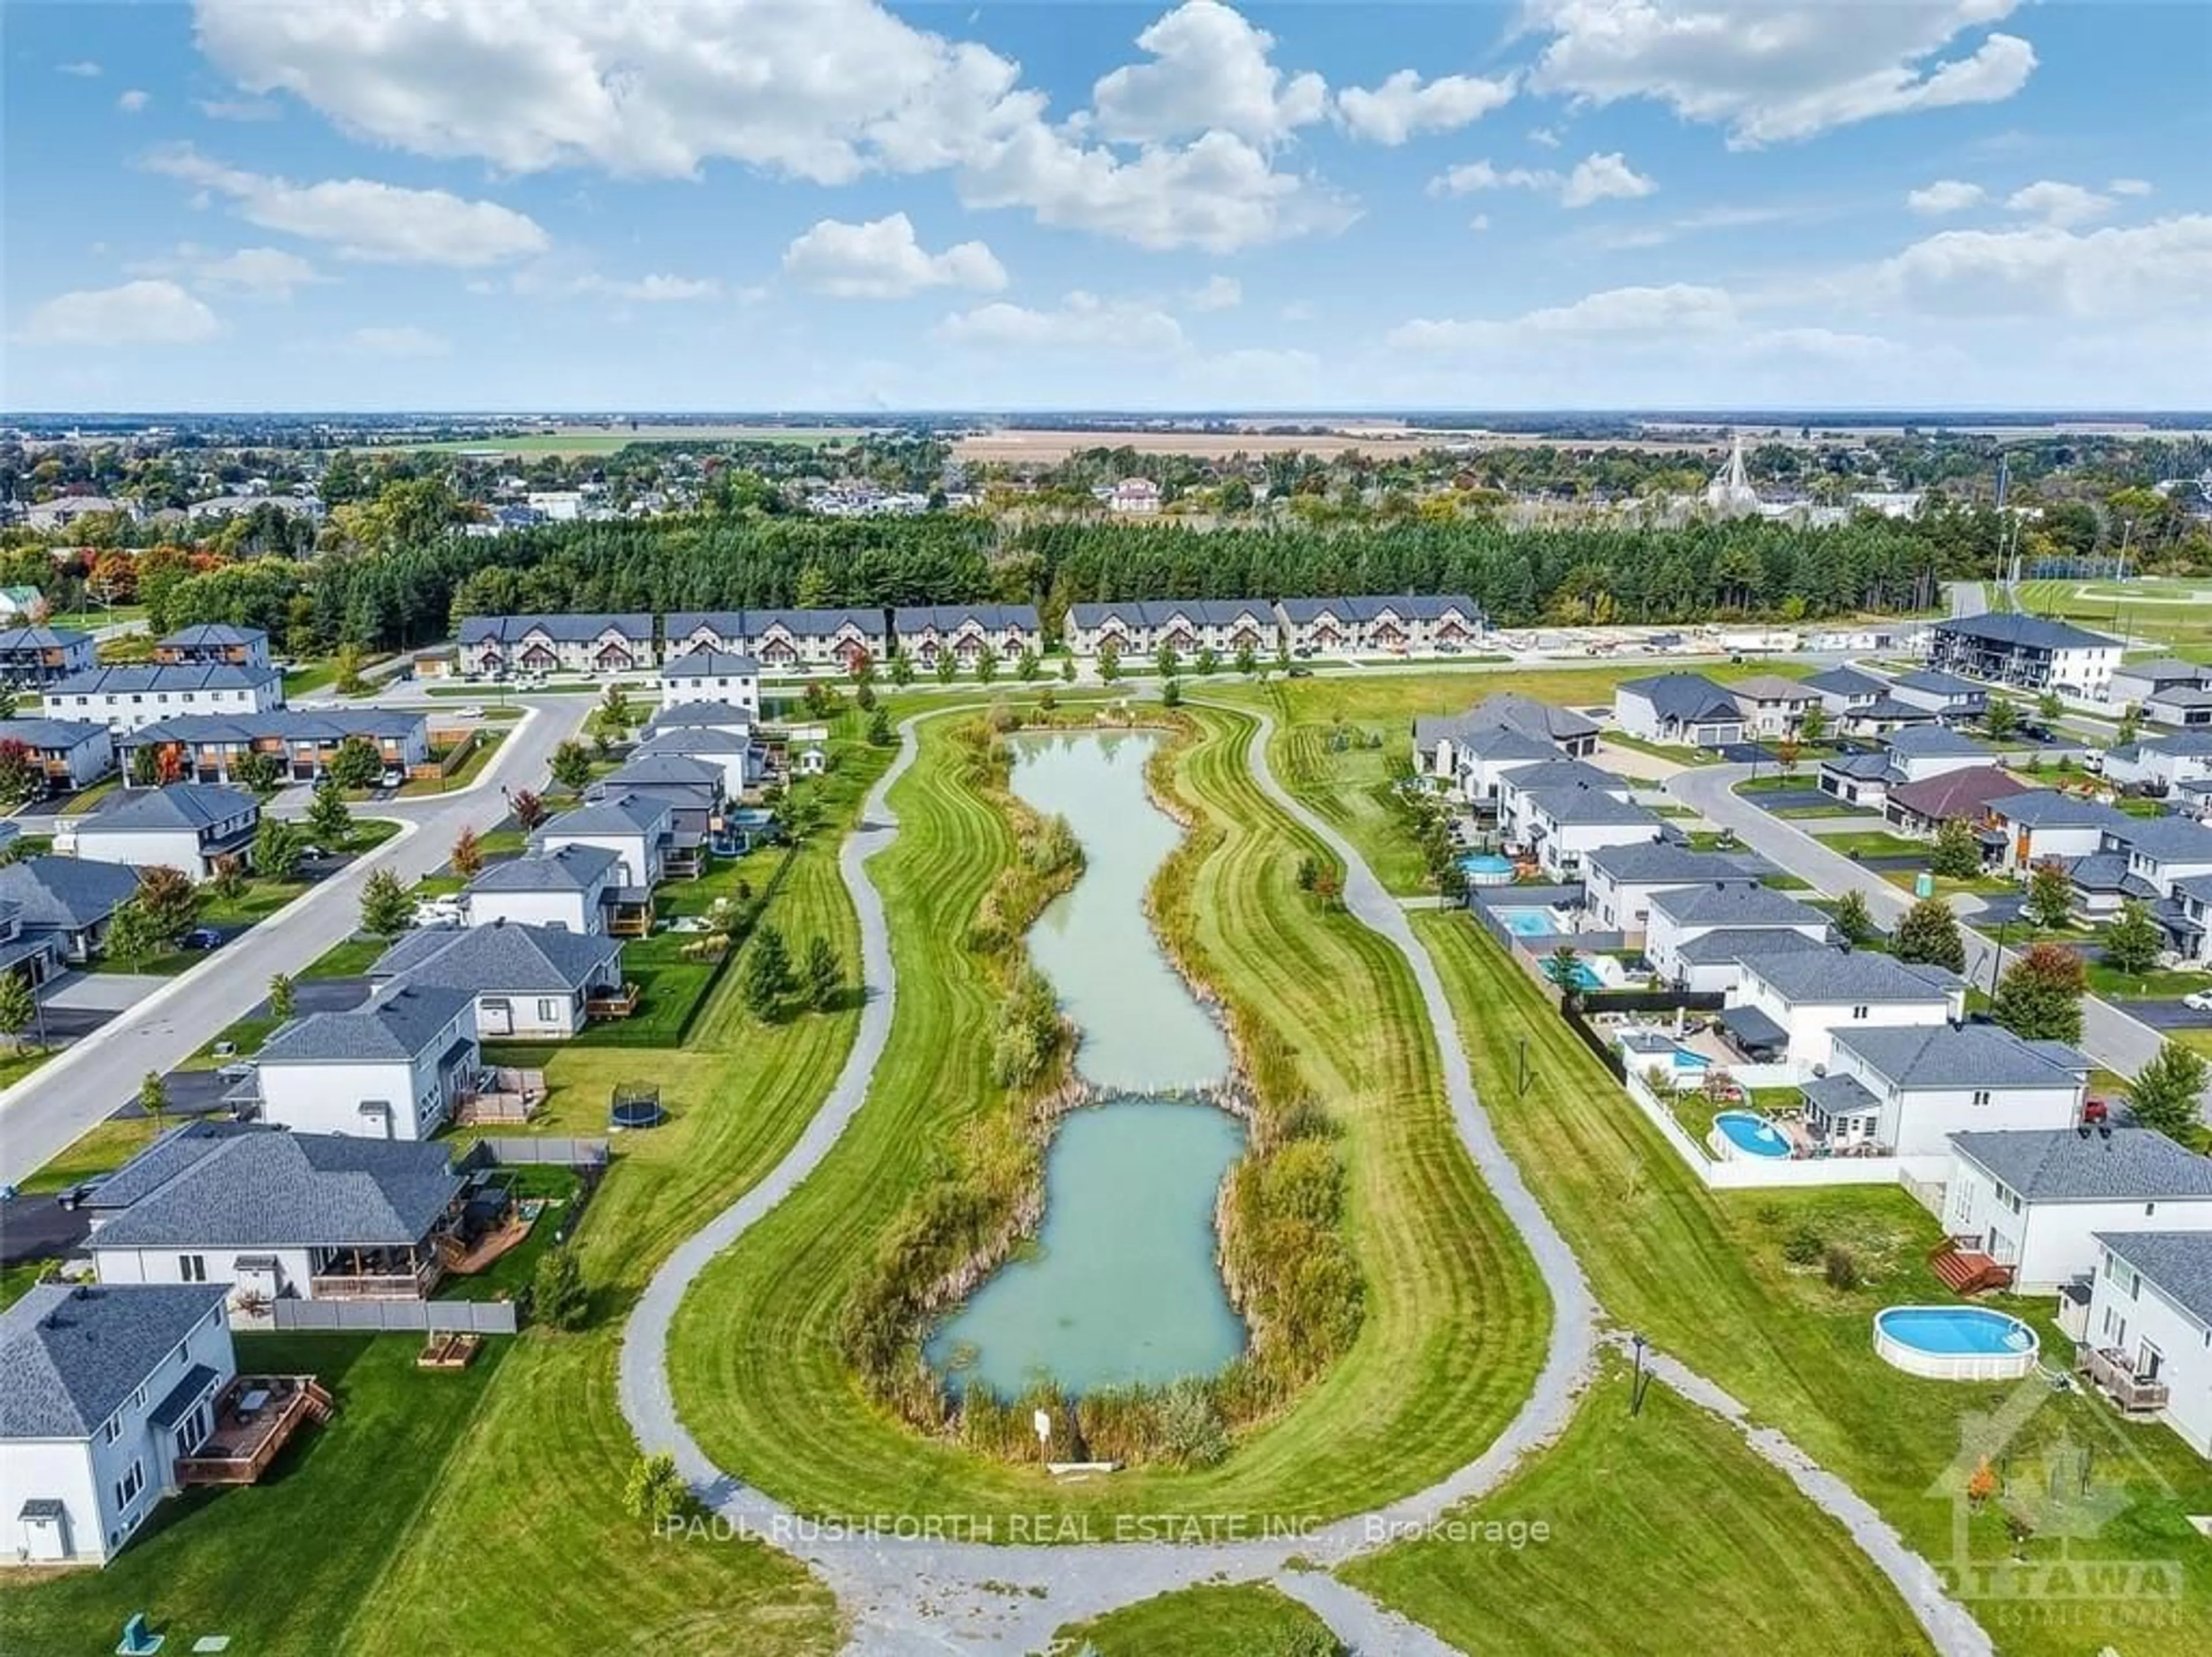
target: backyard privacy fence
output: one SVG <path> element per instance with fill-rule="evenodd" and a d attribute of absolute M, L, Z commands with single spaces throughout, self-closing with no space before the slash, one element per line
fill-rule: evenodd
<path fill-rule="evenodd" d="M 366 1300 L 332 1301 L 282 1298 L 270 1303 L 273 1326 L 279 1331 L 342 1331 L 449 1332 L 513 1335 L 519 1329 L 519 1310 L 512 1301 Z"/>
<path fill-rule="evenodd" d="M 580 1169 L 604 1167 L 609 1158 L 609 1142 L 603 1138 L 507 1136 L 480 1138 L 464 1167 L 473 1167 L 486 1163 L 567 1167 Z"/>

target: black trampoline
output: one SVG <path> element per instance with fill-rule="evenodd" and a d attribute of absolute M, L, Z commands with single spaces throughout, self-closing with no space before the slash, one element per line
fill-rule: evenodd
<path fill-rule="evenodd" d="M 665 1119 L 657 1086 L 641 1083 L 623 1083 L 614 1088 L 610 1119 L 611 1127 L 621 1129 L 641 1129 L 656 1126 Z"/>

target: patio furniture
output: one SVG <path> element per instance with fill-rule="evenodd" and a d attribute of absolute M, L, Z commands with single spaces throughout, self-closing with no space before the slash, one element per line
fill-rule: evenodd
<path fill-rule="evenodd" d="M 257 1415 L 269 1402 L 270 1394 L 267 1388 L 256 1387 L 243 1393 L 238 1402 L 238 1413 L 244 1417 L 250 1417 Z"/>

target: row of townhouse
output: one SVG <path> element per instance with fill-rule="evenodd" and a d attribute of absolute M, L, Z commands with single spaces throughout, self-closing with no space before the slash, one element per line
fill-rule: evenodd
<path fill-rule="evenodd" d="M 47 717 L 104 723 L 121 734 L 182 714 L 262 714 L 287 705 L 282 674 L 272 667 L 220 664 L 156 663 L 92 667 L 45 685 L 40 691 L 42 710 Z"/>
<path fill-rule="evenodd" d="M 1151 655 L 1166 647 L 1187 657 L 1206 649 L 1229 658 L 1245 649 L 1261 655 L 1284 650 L 1295 656 L 1449 655 L 1480 649 L 1488 624 L 1480 607 L 1464 595 L 1387 594 L 1340 597 L 1291 597 L 1277 600 L 1169 600 L 1078 603 L 1069 608 L 1066 631 L 1068 647 L 1076 655 L 1096 657 L 1109 645 L 1121 656 Z"/>
<path fill-rule="evenodd" d="M 459 664 L 464 673 L 481 679 L 556 673 L 589 674 L 638 672 L 685 662 L 748 661 L 775 673 L 823 668 L 848 671 L 865 661 L 884 660 L 902 649 L 924 669 L 933 668 L 942 655 L 969 666 L 988 649 L 1005 660 L 1043 649 L 1042 627 L 1034 606 L 982 605 L 669 612 L 659 628 L 650 613 L 534 615 L 467 618 L 459 628 Z"/>
<path fill-rule="evenodd" d="M 2033 695 L 2049 691 L 2074 699 L 2102 703 L 2112 700 L 2124 650 L 2122 641 L 2063 622 L 2014 611 L 1941 619 L 1929 627 L 1928 658 L 1929 667 Z"/>
<path fill-rule="evenodd" d="M 155 722 L 125 734 L 116 746 L 126 784 L 137 787 L 140 776 L 214 783 L 231 783 L 250 756 L 264 755 L 278 762 L 287 780 L 310 783 L 324 777 L 338 752 L 348 741 L 365 743 L 375 752 L 387 780 L 403 777 L 430 759 L 428 722 L 420 712 L 340 705 L 324 711 L 280 710 L 239 715 L 191 714 Z M 152 750 L 151 765 L 142 767 L 140 752 Z"/>

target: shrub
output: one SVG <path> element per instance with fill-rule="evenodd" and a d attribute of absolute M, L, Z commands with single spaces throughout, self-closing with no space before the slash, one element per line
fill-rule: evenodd
<path fill-rule="evenodd" d="M 1801 1226 L 1784 1240 L 1782 1250 L 1784 1259 L 1793 1265 L 1809 1266 L 1820 1261 L 1826 1248 L 1825 1240 L 1809 1227 Z"/>
<path fill-rule="evenodd" d="M 1856 1258 L 1850 1249 L 1841 1245 L 1831 1245 L 1825 1251 L 1823 1258 L 1824 1276 L 1830 1287 L 1839 1291 L 1849 1291 L 1860 1286 L 1863 1277 Z"/>
<path fill-rule="evenodd" d="M 678 1473 L 672 1455 L 663 1453 L 637 1458 L 626 1481 L 623 1499 L 624 1508 L 632 1516 L 657 1527 L 672 1517 L 688 1511 L 693 1506 L 691 1494 Z"/>
<path fill-rule="evenodd" d="M 1229 1446 L 1226 1429 L 1206 1383 L 1195 1378 L 1185 1378 L 1172 1384 L 1162 1398 L 1159 1411 L 1163 1449 L 1167 1458 L 1183 1467 L 1207 1467 L 1216 1465 L 1226 1456 Z"/>

